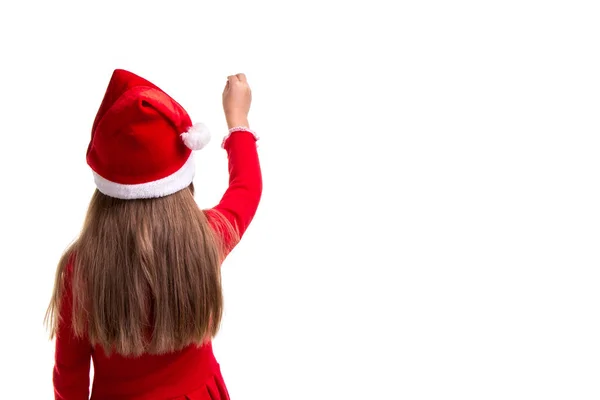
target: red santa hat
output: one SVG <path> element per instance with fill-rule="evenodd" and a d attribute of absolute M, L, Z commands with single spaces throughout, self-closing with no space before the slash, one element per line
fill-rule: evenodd
<path fill-rule="evenodd" d="M 122 199 L 154 198 L 170 195 L 186 187 L 192 182 L 195 172 L 193 152 L 202 148 L 210 141 L 210 134 L 207 127 L 200 123 L 194 125 L 185 109 L 156 85 L 130 72 L 118 69 L 113 74 L 93 124 L 91 140 L 87 152 L 87 162 L 93 171 L 94 178 L 97 188 L 106 195 Z"/>

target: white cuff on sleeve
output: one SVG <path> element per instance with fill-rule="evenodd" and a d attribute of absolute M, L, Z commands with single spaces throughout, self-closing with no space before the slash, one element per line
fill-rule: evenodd
<path fill-rule="evenodd" d="M 230 128 L 228 133 L 224 138 L 222 142 L 222 146 L 224 149 L 225 143 L 234 132 L 244 131 L 252 134 L 257 142 L 258 142 L 259 138 L 257 134 L 252 130 L 247 127 L 241 126 Z"/>

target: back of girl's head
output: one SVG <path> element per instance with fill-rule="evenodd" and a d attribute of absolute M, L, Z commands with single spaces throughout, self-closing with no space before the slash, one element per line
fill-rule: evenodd
<path fill-rule="evenodd" d="M 218 213 L 201 211 L 194 200 L 192 182 L 195 171 L 193 151 L 201 149 L 210 138 L 203 124 L 192 124 L 187 112 L 172 98 L 152 83 L 127 71 L 115 70 L 93 125 L 91 139 L 87 152 L 87 161 L 92 170 L 97 189 L 92 197 L 82 232 L 59 262 L 53 296 L 47 315 L 52 327 L 52 336 L 58 332 L 61 310 L 72 312 L 72 328 L 77 336 L 85 336 L 94 344 L 100 345 L 107 351 L 127 355 L 138 355 L 144 352 L 162 353 L 179 349 L 191 343 L 200 343 L 216 334 L 221 319 L 223 303 L 221 289 L 220 264 L 226 251 L 223 241 L 213 230 L 213 226 L 230 231 L 224 233 L 235 239 L 234 231 Z"/>

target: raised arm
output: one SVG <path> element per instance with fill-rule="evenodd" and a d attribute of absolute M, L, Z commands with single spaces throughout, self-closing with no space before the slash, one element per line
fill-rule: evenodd
<path fill-rule="evenodd" d="M 236 245 L 224 229 L 219 229 L 214 213 L 218 213 L 226 219 L 236 231 L 238 238 L 241 238 L 255 215 L 262 193 L 262 178 L 256 143 L 257 139 L 256 135 L 249 129 L 248 116 L 251 100 L 251 91 L 244 74 L 229 76 L 223 95 L 223 107 L 230 132 L 223 142 L 223 148 L 227 151 L 229 167 L 229 186 L 218 205 L 211 210 L 207 210 L 207 214 L 213 225 L 224 236 L 230 250 Z"/>
<path fill-rule="evenodd" d="M 256 136 L 247 130 L 234 131 L 224 141 L 223 146 L 228 153 L 229 175 L 229 186 L 218 205 L 214 208 L 230 222 L 240 237 L 243 235 L 255 215 L 262 193 L 262 176 L 256 146 Z"/>

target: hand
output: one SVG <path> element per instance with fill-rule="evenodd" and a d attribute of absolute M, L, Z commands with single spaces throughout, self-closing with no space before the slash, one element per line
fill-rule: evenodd
<path fill-rule="evenodd" d="M 223 92 L 223 107 L 228 126 L 230 128 L 241 126 L 249 127 L 248 120 L 248 115 L 252 99 L 251 90 L 247 82 L 246 77 L 242 72 L 236 75 L 229 76 Z"/>

